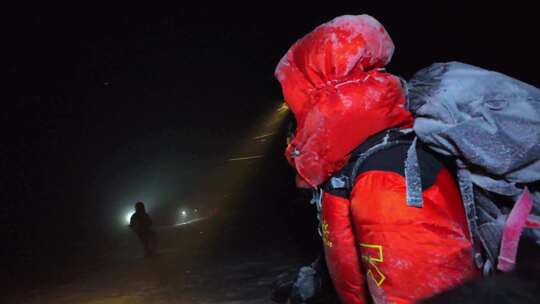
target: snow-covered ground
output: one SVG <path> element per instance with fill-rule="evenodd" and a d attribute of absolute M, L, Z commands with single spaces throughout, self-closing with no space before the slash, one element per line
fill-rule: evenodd
<path fill-rule="evenodd" d="M 159 253 L 155 258 L 144 259 L 135 237 L 127 231 L 120 237 L 114 248 L 96 255 L 96 259 L 89 259 L 72 266 L 79 269 L 69 269 L 74 274 L 65 279 L 52 282 L 42 282 L 30 290 L 20 290 L 9 296 L 6 303 L 102 304 L 113 303 L 271 303 L 269 295 L 272 282 L 279 273 L 310 261 L 306 255 L 299 254 L 294 247 L 287 246 L 282 235 L 275 235 L 276 241 L 269 233 L 257 240 L 257 232 L 270 228 L 253 226 L 250 234 L 245 234 L 245 226 L 237 225 L 233 222 L 211 220 L 184 226 L 172 227 L 158 230 L 159 240 Z"/>

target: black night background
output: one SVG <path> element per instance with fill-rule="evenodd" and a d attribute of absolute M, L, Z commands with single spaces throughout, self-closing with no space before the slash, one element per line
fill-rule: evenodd
<path fill-rule="evenodd" d="M 310 195 L 294 188 L 294 173 L 283 156 L 288 115 L 279 109 L 282 104 L 281 90 L 273 75 L 274 68 L 291 44 L 320 24 L 342 14 L 371 14 L 385 25 L 397 48 L 388 71 L 408 79 L 414 72 L 434 62 L 461 61 L 504 73 L 538 87 L 539 49 L 538 27 L 539 5 L 533 2 L 488 2 L 481 4 L 435 1 L 425 3 L 357 1 L 352 4 L 327 3 L 283 6 L 273 2 L 212 5 L 208 3 L 159 7 L 151 3 L 118 5 L 79 4 L 59 5 L 44 3 L 9 8 L 3 37 L 5 86 L 2 102 L 1 189 L 0 220 L 1 228 L 0 273 L 3 303 L 268 303 L 271 278 L 287 269 L 311 262 L 320 249 L 315 208 L 309 204 Z M 136 201 L 144 201 L 157 227 L 161 251 L 157 261 L 143 261 L 136 239 L 130 233 L 125 219 Z M 205 220 L 178 226 L 181 210 L 196 210 Z"/>

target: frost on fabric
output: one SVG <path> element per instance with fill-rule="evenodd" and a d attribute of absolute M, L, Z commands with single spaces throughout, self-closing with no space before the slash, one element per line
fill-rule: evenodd
<path fill-rule="evenodd" d="M 309 267 L 302 267 L 299 271 L 297 279 L 294 284 L 294 289 L 302 300 L 306 300 L 314 296 L 316 289 L 316 282 L 315 275 L 316 277 L 316 272 L 313 268 Z"/>
<path fill-rule="evenodd" d="M 366 51 L 366 49 L 362 47 L 358 47 L 355 53 L 348 57 L 346 67 L 344 73 L 345 75 L 349 73 L 365 55 Z"/>
<path fill-rule="evenodd" d="M 417 73 L 409 83 L 409 108 L 417 117 L 414 128 L 420 139 L 438 152 L 447 155 L 461 157 L 470 168 L 474 184 L 490 191 L 505 195 L 515 195 L 521 192 L 515 183 L 529 183 L 540 179 L 540 90 L 532 86 L 502 74 L 457 62 L 435 64 Z M 474 168 L 483 168 L 478 173 Z"/>
<path fill-rule="evenodd" d="M 361 39 L 365 41 L 365 44 L 357 48 L 357 50 L 348 56 L 346 67 L 344 74 L 348 74 L 357 64 L 362 58 L 369 58 L 370 64 L 372 64 L 381 57 L 386 57 L 384 62 L 380 63 L 384 66 L 391 60 L 394 50 L 394 46 L 382 24 L 374 18 L 368 15 L 364 14 L 359 16 L 349 15 L 345 15 L 337 18 L 327 23 L 327 26 L 334 27 L 342 31 L 348 32 L 347 39 L 343 41 L 339 41 L 334 40 L 334 43 L 340 43 L 333 46 L 336 48 L 343 43 L 351 44 L 354 39 Z"/>
<path fill-rule="evenodd" d="M 290 145 L 298 152 L 293 159 L 288 156 L 290 163 L 294 166 L 302 180 L 312 186 L 317 186 L 328 178 L 334 172 L 342 168 L 346 161 L 348 153 L 369 136 L 379 132 L 384 128 L 403 124 L 411 119 L 410 113 L 399 107 L 404 100 L 399 84 L 388 73 L 377 70 L 389 61 L 394 48 L 392 41 L 382 25 L 369 15 L 339 17 L 318 27 L 295 43 L 279 63 L 275 74 L 281 84 L 284 97 L 298 124 L 295 136 Z M 365 123 L 371 116 L 368 110 L 374 113 L 390 113 L 379 119 L 373 118 L 373 122 Z"/>
<path fill-rule="evenodd" d="M 277 66 L 275 74 L 276 78 L 281 82 L 285 80 L 286 73 L 284 73 L 284 68 L 290 66 L 290 64 L 288 59 L 289 55 L 289 52 L 287 52 L 280 60 Z"/>
<path fill-rule="evenodd" d="M 319 26 L 313 31 L 297 41 L 280 61 L 276 69 L 275 75 L 281 82 L 285 77 L 285 66 L 292 65 L 296 65 L 291 54 L 300 45 L 315 44 L 320 48 L 329 47 L 330 53 L 323 51 L 318 55 L 316 50 L 306 56 L 310 57 L 308 65 L 313 65 L 312 68 L 316 69 L 322 69 L 324 75 L 328 76 L 332 71 L 323 71 L 326 67 L 326 60 L 322 57 L 331 56 L 335 56 L 336 54 L 347 55 L 334 58 L 325 58 L 332 60 L 334 64 L 333 68 L 337 69 L 337 77 L 343 77 L 349 73 L 362 61 L 362 69 L 376 65 L 379 67 L 386 65 L 391 59 L 394 51 L 394 45 L 388 34 L 381 23 L 374 18 L 368 15 L 344 15 L 336 18 L 326 23 Z"/>
<path fill-rule="evenodd" d="M 344 94 L 342 94 L 338 91 L 339 96 L 341 101 L 343 105 L 346 109 L 351 108 L 353 106 L 354 100 L 350 99 L 348 95 Z"/>
<path fill-rule="evenodd" d="M 368 279 L 367 282 L 368 289 L 374 304 L 382 304 L 389 303 L 387 296 L 383 289 L 375 283 L 375 281 L 371 279 Z"/>
<path fill-rule="evenodd" d="M 407 157 L 405 163 L 406 194 L 407 205 L 413 207 L 421 208 L 423 205 L 422 188 L 422 184 L 420 170 L 416 150 L 417 138 L 415 138 L 407 152 Z"/>

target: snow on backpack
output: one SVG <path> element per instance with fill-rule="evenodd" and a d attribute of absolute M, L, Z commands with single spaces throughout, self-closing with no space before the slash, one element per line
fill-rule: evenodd
<path fill-rule="evenodd" d="M 406 86 L 407 90 L 407 107 L 415 117 L 413 130 L 388 130 L 371 138 L 351 153 L 351 160 L 343 169 L 332 176 L 324 186 L 323 190 L 349 195 L 356 179 L 367 159 L 382 151 L 398 146 L 407 146 L 403 169 L 407 186 L 407 206 L 422 208 L 422 175 L 418 154 L 425 154 L 426 149 L 441 155 L 455 163 L 456 177 L 461 193 L 470 233 L 473 242 L 475 263 L 487 275 L 495 270 L 508 271 L 514 268 L 519 240 L 522 236 L 530 238 L 540 247 L 540 218 L 534 214 L 540 214 L 540 191 L 538 187 L 540 179 L 540 90 L 532 86 L 502 74 L 457 62 L 434 64 L 416 73 Z"/>
<path fill-rule="evenodd" d="M 540 90 L 532 86 L 502 74 L 457 62 L 434 64 L 416 73 L 408 84 L 408 107 L 415 117 L 414 130 L 417 137 L 432 150 L 455 159 L 458 169 L 458 180 L 473 242 L 480 242 L 488 259 L 483 264 L 485 273 L 495 266 L 502 271 L 511 270 L 515 263 L 518 242 L 524 228 L 533 228 L 523 233 L 540 243 L 540 222 L 534 214 L 540 213 L 540 194 L 534 186 L 540 179 Z M 532 197 L 528 189 L 531 185 Z"/>

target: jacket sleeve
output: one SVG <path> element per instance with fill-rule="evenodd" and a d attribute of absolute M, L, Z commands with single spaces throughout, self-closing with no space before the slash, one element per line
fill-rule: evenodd
<path fill-rule="evenodd" d="M 377 302 L 392 303 L 412 303 L 460 284 L 464 281 L 475 277 L 478 273 L 473 263 L 471 242 L 469 237 L 465 215 L 459 191 L 452 177 L 447 170 L 442 170 L 437 176 L 434 184 L 423 192 L 423 208 L 408 207 L 406 203 L 406 187 L 404 177 L 397 173 L 380 171 L 369 171 L 360 175 L 351 194 L 351 213 L 355 233 L 358 238 L 359 252 L 371 297 Z"/>
<path fill-rule="evenodd" d="M 350 206 L 350 200 L 324 192 L 321 217 L 321 230 L 324 246 L 324 250 L 330 277 L 331 277 L 335 288 L 340 298 L 343 303 L 359 304 L 366 303 L 366 292 L 363 271 L 362 272 L 355 238 L 351 221 Z"/>

